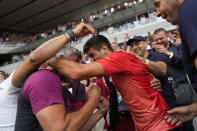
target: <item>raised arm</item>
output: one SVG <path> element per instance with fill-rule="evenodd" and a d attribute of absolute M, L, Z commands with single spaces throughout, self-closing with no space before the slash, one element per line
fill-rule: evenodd
<path fill-rule="evenodd" d="M 62 48 L 71 40 L 70 35 L 69 36 L 66 32 L 65 35 L 61 35 L 51 39 L 44 43 L 31 53 L 28 57 L 16 70 L 13 76 L 12 80 L 12 84 L 16 87 L 20 87 L 28 76 L 34 71 L 43 63 L 47 60 L 52 57 Z M 82 23 L 78 25 L 73 31 L 75 35 L 75 37 L 81 37 L 91 33 L 95 33 L 95 30 L 89 25 Z"/>

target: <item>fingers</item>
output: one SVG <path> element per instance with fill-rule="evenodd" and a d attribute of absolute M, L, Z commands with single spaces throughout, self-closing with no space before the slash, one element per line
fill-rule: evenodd
<path fill-rule="evenodd" d="M 155 78 L 150 82 L 152 88 L 156 90 L 157 91 L 162 91 L 161 86 L 161 84 L 159 80 Z"/>
<path fill-rule="evenodd" d="M 166 112 L 169 114 L 181 113 L 182 112 L 182 108 L 181 110 L 182 107 L 176 107 L 178 108 L 174 108 Z"/>
<path fill-rule="evenodd" d="M 156 88 L 160 88 L 161 86 L 159 82 L 153 82 L 155 83 L 150 83 L 153 88 L 155 89 Z"/>
<path fill-rule="evenodd" d="M 90 83 L 89 85 L 89 89 L 90 88 L 96 87 L 96 83 Z"/>
<path fill-rule="evenodd" d="M 158 52 L 163 52 L 165 50 L 161 49 L 154 49 Z"/>
<path fill-rule="evenodd" d="M 80 23 L 74 30 L 73 28 L 73 31 L 76 37 L 82 37 L 89 34 L 94 34 L 96 32 L 94 28 L 93 27 L 89 25 L 84 23 Z"/>
<path fill-rule="evenodd" d="M 161 86 L 154 86 L 153 89 L 160 92 L 162 91 Z"/>
<path fill-rule="evenodd" d="M 169 116 L 167 120 L 167 122 L 171 124 L 172 119 L 173 120 L 171 116 Z"/>
<path fill-rule="evenodd" d="M 169 124 L 179 126 L 183 123 L 183 121 L 177 118 L 172 115 L 167 115 L 163 118 L 166 119 Z"/>
<path fill-rule="evenodd" d="M 184 122 L 180 120 L 175 124 L 178 126 L 179 126 Z"/>
<path fill-rule="evenodd" d="M 173 125 L 177 124 L 178 120 L 179 119 L 174 118 L 171 122 L 171 125 Z"/>
<path fill-rule="evenodd" d="M 91 26 L 87 24 L 83 23 L 84 24 L 84 28 L 85 27 L 89 30 L 84 30 L 84 32 L 86 32 L 94 34 L 96 32 L 94 28 Z"/>

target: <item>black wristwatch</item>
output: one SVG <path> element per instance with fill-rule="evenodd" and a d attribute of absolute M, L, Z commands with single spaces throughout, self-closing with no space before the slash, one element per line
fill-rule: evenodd
<path fill-rule="evenodd" d="M 75 38 L 75 35 L 73 31 L 72 30 L 68 30 L 66 33 L 70 36 L 71 40 L 73 41 L 77 40 Z"/>

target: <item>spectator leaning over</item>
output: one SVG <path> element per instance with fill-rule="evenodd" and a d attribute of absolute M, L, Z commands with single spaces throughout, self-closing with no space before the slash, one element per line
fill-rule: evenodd
<path fill-rule="evenodd" d="M 80 64 L 63 59 L 58 59 L 56 66 L 57 70 L 65 75 L 74 79 L 86 79 L 95 76 L 100 76 L 105 75 L 106 77 L 111 75 L 114 85 L 120 93 L 124 102 L 127 106 L 131 114 L 135 124 L 137 130 L 145 131 L 149 130 L 153 131 L 157 131 L 159 130 L 164 131 L 172 129 L 176 127 L 168 124 L 164 119 L 167 110 L 169 109 L 165 101 L 160 93 L 154 90 L 151 86 L 150 82 L 152 79 L 152 77 L 148 71 L 141 62 L 138 58 L 136 58 L 134 54 L 120 51 L 114 53 L 107 38 L 103 36 L 97 35 L 87 41 L 87 42 L 84 46 L 84 51 L 92 58 L 97 61 L 92 63 L 84 65 L 85 64 Z"/>
<path fill-rule="evenodd" d="M 67 39 L 66 40 L 64 35 L 61 35 L 46 42 L 39 47 L 31 53 L 23 63 L 13 72 L 12 73 L 7 79 L 0 83 L 0 130 L 7 131 L 13 131 L 15 123 L 16 117 L 17 103 L 17 99 L 20 91 L 20 87 L 24 84 L 24 82 L 29 75 L 36 70 L 37 70 L 40 65 L 47 60 L 56 54 L 59 50 L 65 46 L 69 39 Z M 95 31 L 88 25 L 84 24 L 80 24 L 74 31 L 76 36 L 81 36 L 82 34 L 85 35 L 85 32 L 82 31 L 86 28 L 90 29 L 91 33 Z M 67 37 L 70 38 L 69 37 L 66 33 L 66 37 Z"/>
<path fill-rule="evenodd" d="M 157 16 L 161 16 L 169 22 L 173 24 L 179 24 L 179 30 L 182 43 L 183 62 L 184 66 L 184 67 L 190 78 L 193 87 L 197 92 L 197 38 L 196 34 L 197 26 L 197 19 L 195 19 L 197 16 L 197 1 L 195 0 L 154 0 L 154 4 L 157 10 Z M 175 108 L 168 112 L 170 116 L 171 117 L 166 117 L 171 124 L 175 124 L 179 125 L 183 122 L 184 122 L 193 118 L 197 115 L 197 103 L 191 105 L 182 107 Z"/>
<path fill-rule="evenodd" d="M 165 62 L 166 60 L 165 56 L 164 56 L 158 52 L 153 52 L 150 50 L 146 50 L 147 48 L 147 41 L 144 40 L 146 39 L 140 36 L 137 36 L 130 40 L 132 49 L 133 52 L 137 53 L 137 54 L 142 62 L 143 63 L 145 64 L 147 60 L 157 61 L 161 61 Z M 173 96 L 171 88 L 168 81 L 168 74 L 162 77 L 157 75 L 154 77 L 156 77 L 161 81 L 162 87 L 162 94 L 164 98 L 170 107 L 172 108 L 177 105 L 175 105 L 175 100 Z M 184 123 L 183 126 L 182 130 L 185 131 L 191 130 L 190 131 L 194 130 L 193 128 L 192 121 L 190 122 Z M 147 66 L 147 70 L 148 68 L 150 66 Z M 151 63 L 151 61 L 148 62 Z"/>
<path fill-rule="evenodd" d="M 92 128 L 97 121 L 105 114 L 108 108 L 108 104 L 106 98 L 100 98 L 100 93 L 99 89 L 95 86 L 90 85 L 87 95 L 88 100 L 85 104 L 80 110 L 76 111 L 76 102 L 75 104 L 76 96 L 75 99 L 66 87 L 62 87 L 60 78 L 58 77 L 59 75 L 53 70 L 41 70 L 34 73 L 25 81 L 24 87 L 20 96 L 19 95 L 15 130 L 17 131 L 38 130 L 36 131 L 47 130 L 67 130 L 76 131 L 80 129 L 82 131 L 86 131 Z M 62 49 L 57 55 L 63 58 L 66 58 L 73 61 L 77 59 L 73 53 L 70 54 L 67 49 Z M 97 105 L 98 105 L 99 110 L 93 114 L 92 113 Z M 100 106 L 98 104 L 99 99 L 101 101 Z M 65 82 L 65 79 L 61 79 Z M 46 68 L 49 69 L 49 67 Z"/>

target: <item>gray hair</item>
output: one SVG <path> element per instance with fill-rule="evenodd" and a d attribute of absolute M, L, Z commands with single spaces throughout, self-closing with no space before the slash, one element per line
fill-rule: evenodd
<path fill-rule="evenodd" d="M 73 54 L 76 54 L 80 55 L 82 53 L 77 49 L 76 48 L 69 46 L 71 45 L 67 45 L 59 51 L 56 55 L 56 57 L 63 56 L 65 57 L 63 58 L 68 58 L 69 56 Z"/>

